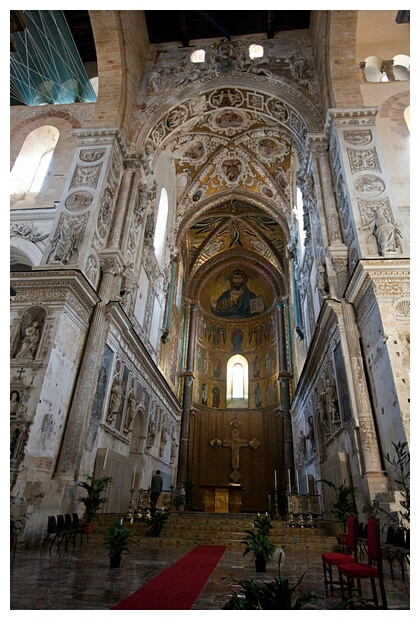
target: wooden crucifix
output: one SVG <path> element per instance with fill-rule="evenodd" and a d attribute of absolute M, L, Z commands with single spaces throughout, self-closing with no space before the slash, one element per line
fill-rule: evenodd
<path fill-rule="evenodd" d="M 255 438 L 248 440 L 240 438 L 240 427 L 241 423 L 238 418 L 235 417 L 230 423 L 232 435 L 232 440 L 225 440 L 221 441 L 216 439 L 212 440 L 211 445 L 215 448 L 220 446 L 231 447 L 232 451 L 232 470 L 230 477 L 235 483 L 242 477 L 239 471 L 240 448 L 249 446 L 253 449 L 257 449 L 260 444 L 260 442 Z"/>

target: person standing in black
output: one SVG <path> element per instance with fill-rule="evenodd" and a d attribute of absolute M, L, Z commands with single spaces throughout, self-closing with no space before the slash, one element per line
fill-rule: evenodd
<path fill-rule="evenodd" d="M 151 483 L 151 487 L 150 502 L 152 510 L 156 510 L 156 505 L 163 488 L 163 479 L 161 475 L 161 471 L 156 469 L 156 474 L 152 476 Z"/>

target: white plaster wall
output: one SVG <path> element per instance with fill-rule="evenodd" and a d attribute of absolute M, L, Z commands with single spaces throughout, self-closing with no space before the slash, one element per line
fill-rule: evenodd
<path fill-rule="evenodd" d="M 47 459 L 40 468 L 49 471 L 57 457 L 68 411 L 70 406 L 75 377 L 83 347 L 85 335 L 68 314 L 63 311 L 58 319 L 59 323 L 57 327 L 56 336 L 49 360 L 39 398 L 39 402 L 27 444 L 27 454 L 31 460 L 40 460 Z M 30 472 L 33 477 L 35 469 Z"/>
<path fill-rule="evenodd" d="M 373 392 L 374 406 L 384 455 L 394 452 L 392 442 L 405 441 L 401 420 L 400 409 L 386 344 L 384 340 L 384 334 L 378 308 L 373 308 L 361 329 L 362 340 L 365 354 L 373 384 Z"/>

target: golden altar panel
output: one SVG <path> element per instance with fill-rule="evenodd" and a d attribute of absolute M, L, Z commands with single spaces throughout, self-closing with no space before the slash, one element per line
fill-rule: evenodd
<path fill-rule="evenodd" d="M 231 484 L 227 485 L 200 485 L 203 491 L 202 506 L 204 512 L 225 513 L 236 513 L 241 512 L 242 504 L 242 496 L 241 494 L 243 489 L 242 485 L 236 484 Z"/>

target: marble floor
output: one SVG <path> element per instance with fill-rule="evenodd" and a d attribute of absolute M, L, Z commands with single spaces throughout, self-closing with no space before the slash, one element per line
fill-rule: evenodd
<path fill-rule="evenodd" d="M 18 548 L 10 567 L 10 610 L 108 610 L 179 559 L 192 549 L 192 545 L 163 544 L 156 538 L 154 546 L 152 540 L 140 541 L 133 547 L 131 555 L 124 555 L 119 569 L 109 569 L 109 560 L 106 549 L 93 541 L 65 549 L 63 545 L 57 552 L 56 545 L 49 551 L 46 545 L 41 554 L 39 548 Z M 254 579 L 258 576 L 250 556 L 244 556 L 242 547 L 228 547 L 194 604 L 193 610 L 220 610 L 229 599 L 233 591 L 240 591 L 236 581 L 243 579 Z M 313 590 L 320 596 L 317 608 L 332 609 L 340 600 L 339 592 L 333 596 L 325 594 L 320 554 L 301 547 L 287 552 L 282 572 L 293 584 L 304 574 L 299 590 L 303 592 Z M 404 583 L 398 574 L 392 579 L 388 571 L 385 578 L 389 610 L 410 610 L 410 597 L 409 574 Z M 267 573 L 263 574 L 264 580 L 271 580 L 278 574 L 276 566 L 271 562 L 267 567 Z"/>

